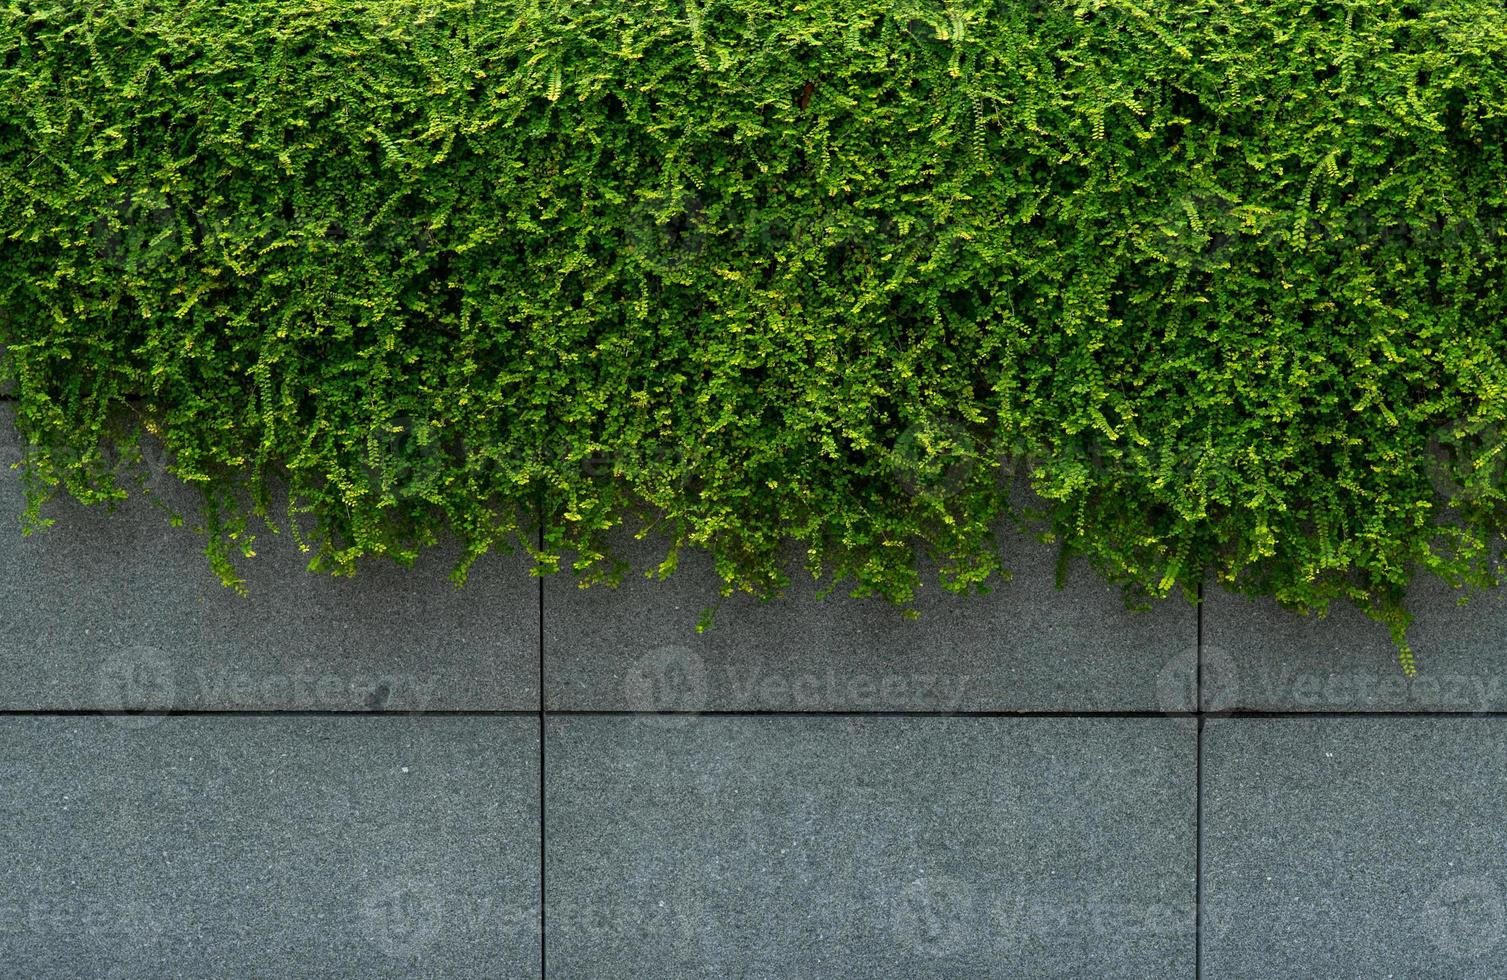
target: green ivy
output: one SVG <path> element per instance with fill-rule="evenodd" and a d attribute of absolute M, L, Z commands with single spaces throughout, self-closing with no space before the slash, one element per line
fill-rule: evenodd
<path fill-rule="evenodd" d="M 0 340 L 24 445 L 32 525 L 59 488 L 87 502 L 119 499 L 144 436 L 161 441 L 177 477 L 203 486 L 213 562 L 231 584 L 253 520 L 282 526 L 275 486 L 316 567 L 346 573 L 362 555 L 412 556 L 445 534 L 467 543 L 467 559 L 521 541 L 548 567 L 610 574 L 609 531 L 646 524 L 713 554 L 727 588 L 774 592 L 786 582 L 779 555 L 797 541 L 814 571 L 858 593 L 909 601 L 924 552 L 953 589 L 979 588 L 1010 563 L 993 536 L 1007 518 L 1026 518 L 1139 597 L 1193 589 L 1209 569 L 1230 586 L 1309 610 L 1352 599 L 1403 635 L 1402 590 L 1419 570 L 1478 587 L 1498 581 L 1507 419 L 1507 11 L 1495 0 L 1093 0 L 996 3 L 725 0 L 325 0 L 6 0 L 0 14 Z M 1022 483 L 1046 501 L 1022 513 Z"/>

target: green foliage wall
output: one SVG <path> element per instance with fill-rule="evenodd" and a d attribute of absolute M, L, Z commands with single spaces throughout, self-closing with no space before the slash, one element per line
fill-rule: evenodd
<path fill-rule="evenodd" d="M 962 589 L 1010 564 L 991 538 L 1025 481 L 1046 500 L 1036 522 L 1133 593 L 1161 595 L 1213 571 L 1236 587 L 1309 608 L 1350 597 L 1400 629 L 1399 595 L 1416 569 L 1479 585 L 1492 582 L 1503 521 L 1507 217 L 1507 12 L 1496 0 L 1303 0 L 1000 2 L 673 0 L 595 2 L 6 0 L 0 15 L 0 327 L 36 507 L 59 486 L 88 501 L 119 497 L 142 431 L 162 440 L 176 473 L 206 489 L 212 558 L 229 579 L 252 516 L 305 528 L 316 566 L 344 572 L 361 555 L 407 556 L 445 531 L 476 554 L 532 533 L 537 506 L 547 515 L 542 557 L 602 570 L 603 532 L 644 512 L 679 542 L 711 549 L 730 587 L 776 588 L 780 543 L 798 540 L 813 566 L 864 593 L 909 598 L 921 549 Z M 277 485 L 291 491 L 292 521 L 269 505 Z"/>

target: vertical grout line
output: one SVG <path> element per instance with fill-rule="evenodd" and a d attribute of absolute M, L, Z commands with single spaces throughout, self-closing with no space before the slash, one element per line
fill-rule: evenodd
<path fill-rule="evenodd" d="M 1195 622 L 1195 648 L 1196 652 L 1195 669 L 1195 696 L 1194 713 L 1201 718 L 1204 710 L 1202 691 L 1204 632 L 1203 626 L 1204 610 L 1204 583 L 1200 580 L 1196 590 L 1197 604 L 1195 608 L 1196 613 Z"/>
<path fill-rule="evenodd" d="M 1197 733 L 1195 771 L 1195 951 L 1195 980 L 1202 980 L 1202 891 L 1203 869 L 1202 846 L 1203 832 L 1202 809 L 1202 766 L 1204 719 L 1200 716 L 1197 720 Z"/>
<path fill-rule="evenodd" d="M 547 848 L 546 843 L 546 802 L 545 749 L 546 727 L 545 648 L 545 621 L 544 580 L 541 574 L 538 578 L 538 691 L 539 785 L 539 923 L 540 979 L 547 977 L 546 922 L 546 885 L 545 881 Z M 543 524 L 544 509 L 542 495 L 536 512 L 537 522 L 537 546 L 542 552 L 544 544 Z"/>
<path fill-rule="evenodd" d="M 1197 587 L 1196 626 L 1195 703 L 1196 729 L 1195 774 L 1195 881 L 1194 937 L 1195 980 L 1202 980 L 1202 891 L 1203 871 L 1202 848 L 1203 831 L 1202 808 L 1203 785 L 1202 780 L 1202 766 L 1204 723 L 1204 705 L 1202 693 L 1204 586 L 1202 579 Z"/>

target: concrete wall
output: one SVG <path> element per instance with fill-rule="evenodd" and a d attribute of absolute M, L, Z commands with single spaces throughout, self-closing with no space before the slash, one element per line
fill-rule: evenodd
<path fill-rule="evenodd" d="M 882 605 L 798 593 L 783 603 L 725 600 L 709 633 L 693 631 L 710 591 L 710 570 L 690 561 L 670 581 L 582 591 L 567 577 L 531 579 L 520 556 L 489 556 L 457 592 L 441 553 L 408 572 L 373 564 L 353 581 L 307 576 L 286 541 L 262 538 L 243 600 L 210 575 L 196 537 L 135 501 L 114 515 L 60 503 L 57 528 L 31 538 L 0 532 L 0 975 L 34 977 L 623 977 L 1210 977 L 1335 976 L 1479 977 L 1507 975 L 1507 599 L 1457 607 L 1446 590 L 1429 586 L 1417 596 L 1419 677 L 1403 678 L 1383 630 L 1348 612 L 1311 622 L 1212 589 L 1201 614 L 1181 599 L 1129 615 L 1115 591 L 1078 569 L 1058 592 L 1049 550 L 1011 541 L 1015 580 L 983 599 L 927 594 L 916 622 Z M 17 474 L 0 468 L 0 515 L 20 513 Z M 0 465 L 17 459 L 14 429 L 0 418 Z M 658 561 L 652 541 L 634 552 L 639 568 Z"/>

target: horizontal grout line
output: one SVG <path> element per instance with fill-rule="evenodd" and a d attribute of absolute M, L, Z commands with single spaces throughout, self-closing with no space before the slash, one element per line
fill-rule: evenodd
<path fill-rule="evenodd" d="M 968 717 L 991 718 L 995 717 L 1094 718 L 1196 718 L 1195 712 L 1167 712 L 1151 710 L 1088 710 L 1018 709 L 930 711 L 922 710 L 778 709 L 712 709 L 697 711 L 681 710 L 546 709 L 545 714 L 553 716 L 605 717 L 870 717 L 934 717 L 941 718 Z"/>
<path fill-rule="evenodd" d="M 127 718 L 194 717 L 418 717 L 424 716 L 457 717 L 485 716 L 535 718 L 538 714 L 537 709 L 347 709 L 183 709 L 139 710 L 74 708 L 62 709 L 0 709 L 0 717 L 120 717 Z"/>
<path fill-rule="evenodd" d="M 1314 710 L 1286 711 L 1249 709 L 1243 710 L 1204 712 L 1199 716 L 1206 720 L 1238 719 L 1253 720 L 1312 717 L 1329 718 L 1507 718 L 1507 710 L 1452 710 L 1430 711 L 1420 710 L 1398 711 L 1374 710 Z"/>
<path fill-rule="evenodd" d="M 1221 720 L 1228 719 L 1254 720 L 1280 718 L 1409 718 L 1413 717 L 1434 718 L 1507 718 L 1507 711 L 1379 711 L 1306 710 L 1294 711 L 1242 710 L 1197 712 L 1191 711 L 1119 710 L 983 710 L 927 711 L 888 710 L 880 711 L 830 710 L 718 710 L 696 711 L 639 711 L 604 709 L 547 709 L 548 715 L 602 717 L 666 716 L 711 717 L 968 717 L 991 718 L 1001 717 L 1171 719 Z"/>
<path fill-rule="evenodd" d="M 728 718 L 747 717 L 803 718 L 848 718 L 852 717 L 899 718 L 1049 718 L 1132 719 L 1263 720 L 1305 718 L 1472 718 L 1507 719 L 1507 711 L 1377 711 L 1306 710 L 1294 711 L 1242 710 L 1213 712 L 1132 710 L 970 710 L 948 711 L 892 710 L 869 711 L 849 710 L 718 710 L 692 711 L 678 710 L 644 711 L 605 709 L 544 709 L 544 716 L 625 718 L 644 717 Z M 140 710 L 78 708 L 0 709 L 0 717 L 305 717 L 501 717 L 538 718 L 540 709 L 248 709 L 182 709 Z"/>

